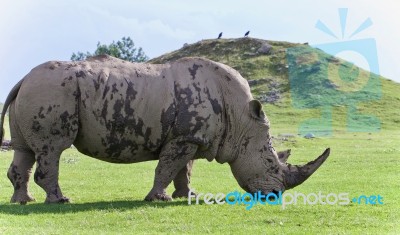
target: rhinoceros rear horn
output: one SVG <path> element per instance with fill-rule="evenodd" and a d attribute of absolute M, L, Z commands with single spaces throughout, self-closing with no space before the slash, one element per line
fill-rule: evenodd
<path fill-rule="evenodd" d="M 289 189 L 297 186 L 304 182 L 307 179 L 321 166 L 328 157 L 330 153 L 330 148 L 327 148 L 322 155 L 321 155 L 316 159 L 302 166 L 293 166 L 289 164 L 287 166 L 287 170 L 286 168 L 285 175 L 286 189 Z"/>

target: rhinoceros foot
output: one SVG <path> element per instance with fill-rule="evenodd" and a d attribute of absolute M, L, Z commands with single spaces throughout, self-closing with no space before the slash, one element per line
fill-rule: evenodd
<path fill-rule="evenodd" d="M 152 194 L 149 193 L 145 198 L 146 201 L 172 201 L 172 200 L 171 196 L 168 195 L 164 193 L 160 193 Z"/>
<path fill-rule="evenodd" d="M 192 191 L 189 190 L 191 189 L 186 189 L 184 190 L 175 190 L 172 195 L 172 198 L 188 198 L 189 196 L 189 191 L 192 196 L 196 196 L 196 194 Z"/>
<path fill-rule="evenodd" d="M 49 204 L 53 203 L 57 203 L 62 204 L 71 202 L 69 201 L 71 200 L 67 197 L 64 196 L 59 198 L 51 197 L 46 198 L 45 203 Z"/>
<path fill-rule="evenodd" d="M 22 205 L 26 205 L 29 202 L 35 201 L 35 200 L 32 196 L 28 195 L 16 195 L 14 194 L 11 199 L 10 202 L 13 203 L 18 203 Z"/>

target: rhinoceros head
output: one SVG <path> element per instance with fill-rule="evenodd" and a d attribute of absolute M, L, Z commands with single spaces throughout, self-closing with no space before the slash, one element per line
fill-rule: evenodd
<path fill-rule="evenodd" d="M 316 171 L 328 157 L 330 152 L 329 147 L 323 154 L 313 161 L 301 166 L 292 165 L 286 163 L 286 157 L 280 159 L 272 146 L 271 139 L 269 132 L 269 121 L 265 116 L 260 102 L 256 100 L 249 101 L 249 108 L 248 123 L 249 127 L 247 133 L 243 133 L 241 144 L 236 158 L 230 162 L 231 169 L 241 188 L 250 193 L 254 193 L 260 191 L 264 194 L 281 192 L 294 187 L 302 183 Z"/>

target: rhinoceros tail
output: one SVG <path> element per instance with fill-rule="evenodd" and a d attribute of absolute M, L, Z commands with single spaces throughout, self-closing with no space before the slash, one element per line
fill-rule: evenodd
<path fill-rule="evenodd" d="M 2 145 L 2 141 L 4 137 L 4 129 L 2 126 L 0 129 L 0 148 Z"/>
<path fill-rule="evenodd" d="M 8 96 L 3 107 L 3 109 L 1 113 L 0 124 L 0 145 L 2 144 L 5 132 L 3 127 L 4 123 L 4 119 L 8 108 L 11 103 L 17 96 L 23 82 L 23 79 L 22 79 L 13 87 Z"/>

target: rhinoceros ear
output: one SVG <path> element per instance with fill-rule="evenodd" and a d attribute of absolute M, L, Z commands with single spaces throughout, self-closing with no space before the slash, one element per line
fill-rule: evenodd
<path fill-rule="evenodd" d="M 262 109 L 262 104 L 257 100 L 253 100 L 249 102 L 249 107 L 250 115 L 254 118 L 258 120 L 263 120 L 265 119 L 265 115 Z"/>

